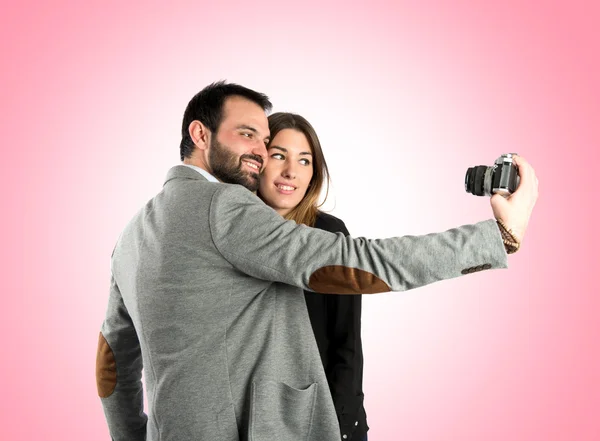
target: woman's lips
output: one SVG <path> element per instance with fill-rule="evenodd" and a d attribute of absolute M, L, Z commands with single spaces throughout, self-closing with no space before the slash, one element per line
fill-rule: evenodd
<path fill-rule="evenodd" d="M 287 195 L 292 194 L 296 189 L 296 187 L 288 184 L 278 183 L 274 183 L 275 187 L 278 192 L 282 194 Z"/>

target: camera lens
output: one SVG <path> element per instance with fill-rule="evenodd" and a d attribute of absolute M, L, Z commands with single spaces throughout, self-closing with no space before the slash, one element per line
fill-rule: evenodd
<path fill-rule="evenodd" d="M 484 186 L 485 174 L 488 167 L 486 166 L 475 166 L 477 167 L 472 167 L 467 170 L 465 178 L 465 190 L 469 193 L 479 196 L 484 196 Z"/>

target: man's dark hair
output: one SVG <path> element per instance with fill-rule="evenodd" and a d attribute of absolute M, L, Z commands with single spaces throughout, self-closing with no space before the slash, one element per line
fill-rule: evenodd
<path fill-rule="evenodd" d="M 191 156 L 195 146 L 189 134 L 189 126 L 193 120 L 197 120 L 204 124 L 215 136 L 223 118 L 223 107 L 227 98 L 234 96 L 239 96 L 247 99 L 255 103 L 267 112 L 271 110 L 272 104 L 267 95 L 260 93 L 237 84 L 232 83 L 228 84 L 224 81 L 220 81 L 211 84 L 203 89 L 192 98 L 188 104 L 184 113 L 182 125 L 182 137 L 180 145 L 180 157 L 182 161 L 186 158 Z"/>

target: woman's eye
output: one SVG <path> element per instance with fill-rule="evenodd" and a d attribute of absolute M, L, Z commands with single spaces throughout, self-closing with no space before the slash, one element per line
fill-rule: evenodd
<path fill-rule="evenodd" d="M 304 165 L 310 165 L 310 160 L 306 159 L 301 159 L 300 162 Z"/>
<path fill-rule="evenodd" d="M 276 154 L 271 155 L 271 158 L 280 159 L 284 159 L 283 155 L 279 153 L 274 153 Z"/>

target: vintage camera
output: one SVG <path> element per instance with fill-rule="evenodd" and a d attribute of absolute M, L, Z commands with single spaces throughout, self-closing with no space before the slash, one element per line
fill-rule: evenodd
<path fill-rule="evenodd" d="M 465 178 L 465 190 L 469 193 L 479 196 L 491 196 L 498 193 L 505 197 L 513 193 L 518 186 L 520 180 L 516 166 L 513 163 L 513 157 L 517 153 L 508 153 L 501 156 L 497 159 L 492 167 L 484 166 L 477 166 L 468 168 Z"/>

